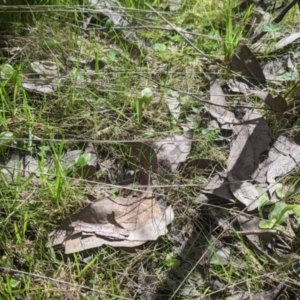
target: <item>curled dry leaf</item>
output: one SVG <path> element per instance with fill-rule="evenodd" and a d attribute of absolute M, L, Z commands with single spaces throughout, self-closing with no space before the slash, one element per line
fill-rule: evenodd
<path fill-rule="evenodd" d="M 271 139 L 268 125 L 260 113 L 255 110 L 247 110 L 243 118 L 243 124 L 234 126 L 234 132 L 236 136 L 232 143 L 227 164 L 229 172 L 238 180 L 246 180 L 251 178 L 259 163 L 259 157 L 263 151 L 268 150 Z"/>
<path fill-rule="evenodd" d="M 51 85 L 47 84 L 43 85 L 42 84 L 28 83 L 24 82 L 22 85 L 27 91 L 32 92 L 44 94 L 51 94 L 55 92 L 55 88 Z"/>
<path fill-rule="evenodd" d="M 145 243 L 150 240 L 157 240 L 158 237 L 167 233 L 167 225 L 171 223 L 174 217 L 173 210 L 169 206 L 164 213 L 160 216 L 156 218 L 148 220 L 143 227 L 134 231 L 130 232 L 130 236 L 122 241 L 113 241 L 102 238 L 95 235 L 85 238 L 80 238 L 76 237 L 68 239 L 65 244 L 65 253 L 67 254 L 81 251 L 101 246 L 105 244 L 110 245 L 116 247 L 135 247 Z"/>
<path fill-rule="evenodd" d="M 227 105 L 224 93 L 218 81 L 216 80 L 215 80 L 211 82 L 210 87 L 210 101 L 212 105 L 207 104 L 205 105 L 205 109 L 220 123 L 222 129 L 232 129 L 233 124 L 238 122 L 235 117 L 233 113 L 229 111 L 224 107 L 217 105 L 222 105 L 226 106 Z"/>
<path fill-rule="evenodd" d="M 55 92 L 59 83 L 64 79 L 59 77 L 60 70 L 63 68 L 59 63 L 54 62 L 45 60 L 46 61 L 36 61 L 31 63 L 31 68 L 35 73 L 39 74 L 39 78 L 33 77 L 24 78 L 22 85 L 26 90 L 31 92 L 45 94 L 51 94 Z"/>
<path fill-rule="evenodd" d="M 231 90 L 232 91 L 236 93 L 244 93 L 244 94 L 248 92 L 249 88 L 249 87 L 246 83 L 239 81 L 235 79 L 229 79 L 227 83 L 229 87 Z"/>
<path fill-rule="evenodd" d="M 106 244 L 118 247 L 122 246 L 129 247 L 140 245 L 150 240 L 156 240 L 159 236 L 167 233 L 167 225 L 172 222 L 174 215 L 171 207 L 162 210 L 150 191 L 146 191 L 142 196 L 130 198 L 117 198 L 105 197 L 89 205 L 80 212 L 63 221 L 63 230 L 59 230 L 51 234 L 51 242 L 53 246 L 64 243 L 66 253 L 71 253 L 100 246 Z"/>
<path fill-rule="evenodd" d="M 169 167 L 172 172 L 176 172 L 181 162 L 185 162 L 189 154 L 191 149 L 192 143 L 191 138 L 192 140 L 192 135 L 189 131 L 181 135 L 170 133 L 166 138 L 161 141 L 154 142 L 153 147 L 157 154 L 158 162 L 164 166 Z"/>
<path fill-rule="evenodd" d="M 256 85 L 264 84 L 266 81 L 260 65 L 257 59 L 250 49 L 245 45 L 239 45 L 237 49 L 231 58 L 232 70 L 238 72 L 248 81 Z"/>
<path fill-rule="evenodd" d="M 45 60 L 43 61 L 35 61 L 31 63 L 31 67 L 33 71 L 40 75 L 50 76 L 53 77 L 57 77 L 59 74 L 59 69 L 61 69 L 63 67 L 56 62 Z"/>

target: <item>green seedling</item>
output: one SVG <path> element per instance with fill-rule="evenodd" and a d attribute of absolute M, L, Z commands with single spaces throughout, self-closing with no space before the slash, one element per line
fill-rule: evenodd
<path fill-rule="evenodd" d="M 136 114 L 137 118 L 137 122 L 139 126 L 140 130 L 142 127 L 142 110 L 152 101 L 153 95 L 152 91 L 150 88 L 146 88 L 141 91 L 140 97 L 136 99 L 135 104 Z"/>

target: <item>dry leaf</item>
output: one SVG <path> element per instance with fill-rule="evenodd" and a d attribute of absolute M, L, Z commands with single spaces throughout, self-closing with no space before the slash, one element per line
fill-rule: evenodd
<path fill-rule="evenodd" d="M 225 106 L 227 105 L 224 93 L 218 81 L 216 80 L 215 80 L 211 82 L 210 89 L 210 101 L 212 105 L 206 104 L 205 108 L 221 125 L 222 130 L 223 129 L 232 129 L 233 124 L 238 122 L 235 117 L 233 113 L 221 106 L 216 106 L 219 105 L 223 105 Z M 216 104 L 218 105 L 214 105 L 212 104 Z"/>
<path fill-rule="evenodd" d="M 296 80 L 298 76 L 298 71 L 296 66 L 293 62 L 289 56 L 287 60 L 282 57 L 283 58 L 272 61 L 268 62 L 263 68 L 263 72 L 267 80 L 271 81 L 276 84 L 276 83 L 280 84 L 283 82 Z"/>
<path fill-rule="evenodd" d="M 62 69 L 62 66 L 57 62 L 56 62 L 45 60 L 41 61 L 35 61 L 31 63 L 31 67 L 33 71 L 40 75 L 50 76 L 53 77 L 57 77 L 59 74 L 59 69 Z"/>
<path fill-rule="evenodd" d="M 264 84 L 266 81 L 260 65 L 256 57 L 246 45 L 240 45 L 232 56 L 231 58 L 232 70 L 238 72 L 245 78 L 250 82 L 256 85 Z"/>
<path fill-rule="evenodd" d="M 179 120 L 178 119 L 180 115 L 180 103 L 176 97 L 167 96 L 166 99 L 167 104 L 170 112 L 174 118 L 175 120 Z"/>
<path fill-rule="evenodd" d="M 251 211 L 256 209 L 257 208 L 259 203 L 257 201 L 261 195 L 259 192 L 251 182 L 243 181 L 238 180 L 231 175 L 233 174 L 228 173 L 228 179 L 230 183 L 230 189 L 233 194 L 236 198 L 238 200 L 242 203 L 247 207 L 247 211 Z"/>
<path fill-rule="evenodd" d="M 55 92 L 55 88 L 51 85 L 47 84 L 43 85 L 44 84 L 27 83 L 25 81 L 22 85 L 27 91 L 32 92 L 44 94 L 51 94 Z"/>
<path fill-rule="evenodd" d="M 167 225 L 171 223 L 174 217 L 173 211 L 171 207 L 162 209 L 150 191 L 147 191 L 139 197 L 125 198 L 117 198 L 105 197 L 100 200 L 90 204 L 80 212 L 63 221 L 63 230 L 58 230 L 50 234 L 51 246 L 64 244 L 66 253 L 71 253 L 100 246 L 106 244 L 118 247 L 132 247 L 140 245 L 150 240 L 156 240 L 159 236 L 167 233 Z"/>
<path fill-rule="evenodd" d="M 299 168 L 300 158 L 300 146 L 293 141 L 282 135 L 283 136 L 279 136 L 269 152 L 269 157 L 268 161 L 272 162 L 269 167 L 267 174 L 267 180 L 270 185 L 276 183 L 276 179 L 277 177 L 285 175 L 294 169 Z"/>
<path fill-rule="evenodd" d="M 287 103 L 285 99 L 279 95 L 275 96 L 277 97 L 272 97 L 272 95 L 267 92 L 260 91 L 256 90 L 248 90 L 255 95 L 265 102 L 271 109 L 272 110 L 276 112 L 283 112 L 285 111 L 287 107 Z"/>
<path fill-rule="evenodd" d="M 230 192 L 229 182 L 227 178 L 227 173 L 225 172 L 221 172 L 223 173 L 217 174 L 215 175 L 204 188 L 203 193 L 216 195 L 217 196 L 230 201 L 234 202 L 235 200 L 233 195 L 231 191 Z"/>
<path fill-rule="evenodd" d="M 229 79 L 227 83 L 230 89 L 234 92 L 238 93 L 242 93 L 246 94 L 248 92 L 249 88 L 249 87 L 246 83 L 233 79 Z"/>
<path fill-rule="evenodd" d="M 187 157 L 190 153 L 192 142 L 191 140 L 192 136 L 188 131 L 182 135 L 171 133 L 162 141 L 158 141 L 153 143 L 153 147 L 157 154 L 158 162 L 164 166 L 169 167 L 172 172 L 176 172 L 181 162 L 186 161 Z"/>
<path fill-rule="evenodd" d="M 138 229 L 130 232 L 130 236 L 122 241 L 113 241 L 107 240 L 95 235 L 90 237 L 84 238 L 76 237 L 68 239 L 65 243 L 65 253 L 68 254 L 102 246 L 104 244 L 113 246 L 114 247 L 135 247 L 141 245 L 150 240 L 156 240 L 159 236 L 167 234 L 167 225 L 171 223 L 174 217 L 173 209 L 169 206 L 164 213 L 160 216 L 156 218 L 148 220 L 145 225 Z"/>
<path fill-rule="evenodd" d="M 269 48 L 267 48 L 269 52 L 273 52 L 277 50 L 281 49 L 292 43 L 298 39 L 300 38 L 300 32 L 296 32 L 298 33 L 293 33 L 290 35 L 286 37 L 285 37 L 279 41 L 274 45 Z"/>
<path fill-rule="evenodd" d="M 6 164 L 1 170 L 1 171 L 4 175 L 8 183 L 9 182 L 13 182 L 17 180 L 19 178 L 27 178 L 31 175 L 34 175 L 39 176 L 40 172 L 42 171 L 46 173 L 48 171 L 49 167 L 49 163 L 47 162 L 42 166 L 37 159 L 29 155 L 21 156 L 14 154 L 13 154 L 10 159 Z"/>
<path fill-rule="evenodd" d="M 92 224 L 81 221 L 75 221 L 70 224 L 70 226 L 74 228 L 74 233 L 80 233 L 83 235 L 92 235 L 96 234 L 98 236 L 106 237 L 106 238 L 114 240 L 123 240 L 124 238 L 129 236 L 129 232 L 123 228 L 108 226 L 100 224 Z"/>
<path fill-rule="evenodd" d="M 105 197 L 97 201 L 90 204 L 79 213 L 72 216 L 63 222 L 65 229 L 68 229 L 69 223 L 79 220 L 87 223 L 100 224 L 109 224 L 108 216 L 114 214 L 116 222 L 123 228 L 129 230 L 134 230 L 144 225 L 149 218 L 155 218 L 161 214 L 161 210 L 155 198 L 150 192 L 146 192 L 140 197 L 125 198 L 119 197 L 115 198 Z"/>
<path fill-rule="evenodd" d="M 271 139 L 268 125 L 260 113 L 255 110 L 252 111 L 248 110 L 243 118 L 243 124 L 234 126 L 234 130 L 236 137 L 233 141 L 231 147 L 227 165 L 228 166 L 228 170 L 237 180 L 245 180 L 250 179 L 252 175 L 258 166 L 261 153 L 268 150 Z"/>

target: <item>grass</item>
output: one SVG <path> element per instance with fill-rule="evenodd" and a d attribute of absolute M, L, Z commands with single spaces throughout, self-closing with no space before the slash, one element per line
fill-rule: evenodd
<path fill-rule="evenodd" d="M 206 55 L 204 56 L 188 43 L 182 34 L 168 28 L 164 20 L 155 13 L 164 7 L 165 1 L 151 1 L 152 12 L 143 1 L 118 1 L 129 10 L 124 10 L 141 29 L 136 30 L 137 40 L 150 46 L 137 46 L 134 36 L 129 42 L 121 38 L 121 33 L 127 28 L 113 30 L 105 37 L 106 31 L 100 29 L 104 21 L 95 17 L 95 25 L 84 38 L 80 27 L 88 14 L 75 7 L 74 1 L 34 1 L 30 4 L 56 5 L 54 9 L 31 7 L 23 18 L 17 10 L 12 9 L 0 13 L 9 24 L 9 44 L 22 50 L 12 57 L 0 56 L 0 63 L 11 65 L 9 76 L 0 83 L 0 137 L 9 137 L 8 142 L 0 144 L 1 163 L 5 164 L 13 153 L 20 153 L 37 159 L 38 174 L 27 176 L 17 174 L 12 183 L 0 172 L 0 268 L 0 299 L 134 299 L 139 297 L 138 288 L 145 289 L 152 275 L 158 283 L 158 299 L 192 299 L 188 294 L 181 296 L 176 291 L 179 286 L 182 292 L 189 284 L 197 290 L 199 299 L 209 299 L 216 295 L 221 299 L 236 285 L 247 286 L 249 291 L 266 289 L 269 273 L 278 283 L 288 272 L 268 264 L 258 270 L 257 263 L 261 257 L 240 236 L 241 248 L 236 248 L 234 239 L 228 242 L 233 252 L 228 265 L 213 265 L 204 282 L 193 283 L 205 264 L 202 260 L 201 244 L 211 240 L 209 234 L 211 228 L 219 228 L 203 205 L 193 203 L 201 190 L 201 186 L 213 172 L 213 167 L 172 174 L 166 172 L 157 176 L 157 182 L 170 187 L 156 189 L 154 193 L 173 205 L 176 216 L 171 232 L 175 236 L 184 235 L 190 242 L 181 250 L 173 239 L 165 237 L 135 249 L 117 249 L 107 246 L 82 253 L 65 255 L 63 249 L 47 247 L 49 233 L 58 227 L 61 221 L 84 207 L 87 196 L 98 197 L 93 183 L 100 182 L 110 194 L 123 195 L 121 167 L 138 169 L 137 162 L 129 159 L 130 153 L 122 148 L 121 142 L 128 140 L 158 140 L 171 132 L 182 133 L 182 126 L 189 122 L 195 124 L 193 148 L 189 159 L 206 158 L 225 166 L 229 148 L 216 143 L 220 131 L 207 129 L 208 117 L 201 102 L 191 97 L 191 92 L 205 100 L 211 71 L 207 69 L 207 61 L 214 62 L 221 59 L 224 68 L 212 69 L 222 78 L 228 78 L 230 71 L 228 65 L 229 58 L 240 41 L 248 41 L 244 30 L 253 12 L 253 5 L 245 12 L 234 13 L 236 1 L 210 1 L 184 0 L 180 10 L 173 14 L 164 12 L 163 16 L 174 25 L 193 32 L 192 43 Z M 85 148 L 90 140 L 94 143 L 100 160 L 113 162 L 109 167 L 99 171 L 92 180 L 80 178 L 64 169 L 61 159 L 66 151 Z M 53 95 L 28 92 L 21 84 L 32 75 L 31 62 L 47 60 L 61 67 L 59 71 L 64 80 Z M 163 98 L 177 91 L 182 106 L 178 121 L 171 116 Z M 151 88 L 153 97 L 146 107 L 136 109 L 136 104 L 144 88 Z M 277 121 L 273 116 L 265 115 L 277 130 L 287 130 L 288 122 Z M 283 27 L 296 23 L 297 16 L 293 10 Z M 246 273 L 236 265 L 236 258 L 242 259 L 246 265 Z M 95 60 L 95 71 L 89 71 L 86 61 Z M 46 169 L 48 156 L 53 156 L 53 168 Z M 102 60 L 107 64 L 103 69 L 97 64 Z M 218 287 L 213 283 L 216 278 L 223 284 Z M 70 12 L 66 12 L 65 6 L 71 4 Z M 217 252 L 212 243 L 212 252 Z"/>

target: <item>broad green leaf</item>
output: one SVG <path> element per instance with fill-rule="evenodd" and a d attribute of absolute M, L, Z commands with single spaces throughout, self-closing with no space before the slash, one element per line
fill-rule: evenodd
<path fill-rule="evenodd" d="M 274 225 L 274 222 L 273 222 L 269 220 L 261 220 L 259 223 L 259 228 L 264 229 L 272 229 Z"/>
<path fill-rule="evenodd" d="M 292 205 L 292 209 L 291 209 L 296 216 L 299 217 L 300 217 L 300 205 Z"/>
<path fill-rule="evenodd" d="M 287 205 L 288 206 L 285 202 L 281 201 L 276 203 L 275 203 L 269 215 L 269 220 L 273 220 L 272 219 L 276 220 L 276 223 L 279 224 L 283 223 L 285 221 L 289 214 L 289 208 L 286 209 Z"/>

